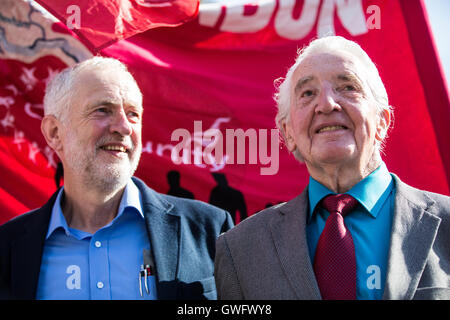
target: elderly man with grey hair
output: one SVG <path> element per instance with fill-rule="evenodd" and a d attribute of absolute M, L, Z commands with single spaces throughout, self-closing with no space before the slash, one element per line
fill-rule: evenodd
<path fill-rule="evenodd" d="M 216 244 L 215 276 L 219 299 L 328 299 L 338 300 L 369 299 L 450 299 L 450 251 L 449 247 L 450 223 L 450 197 L 419 190 L 405 184 L 396 175 L 389 172 L 380 154 L 391 122 L 392 112 L 384 86 L 375 65 L 359 45 L 342 37 L 332 36 L 312 41 L 306 48 L 300 51 L 296 61 L 279 86 L 275 97 L 278 107 L 276 123 L 288 149 L 297 159 L 305 164 L 310 175 L 309 184 L 301 194 L 292 200 L 257 213 L 219 237 Z"/>
<path fill-rule="evenodd" d="M 213 274 L 214 245 L 218 235 L 232 227 L 232 220 L 227 212 L 199 201 L 183 199 L 157 193 L 133 175 L 138 165 L 142 149 L 141 137 L 143 110 L 143 97 L 136 82 L 123 63 L 112 58 L 94 57 L 61 72 L 48 84 L 44 100 L 44 117 L 41 124 L 41 130 L 48 144 L 60 157 L 64 170 L 64 184 L 43 207 L 19 216 L 0 227 L 0 297 L 6 299 L 90 299 L 113 300 L 168 299 L 216 299 L 216 292 Z"/>

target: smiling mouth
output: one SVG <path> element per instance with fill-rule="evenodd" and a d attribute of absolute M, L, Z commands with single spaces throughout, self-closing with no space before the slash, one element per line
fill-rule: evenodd
<path fill-rule="evenodd" d="M 347 127 L 340 125 L 333 125 L 331 126 L 327 126 L 320 129 L 316 131 L 316 133 L 329 132 L 329 131 L 344 130 L 348 129 Z"/>
<path fill-rule="evenodd" d="M 127 148 L 123 146 L 107 145 L 108 146 L 103 146 L 99 148 L 106 151 L 111 151 L 127 153 Z"/>

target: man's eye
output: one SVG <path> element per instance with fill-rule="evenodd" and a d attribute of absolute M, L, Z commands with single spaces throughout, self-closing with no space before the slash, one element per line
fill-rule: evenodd
<path fill-rule="evenodd" d="M 109 110 L 105 107 L 101 107 L 99 108 L 98 108 L 94 111 L 96 112 L 103 113 L 107 113 L 108 111 Z"/>
<path fill-rule="evenodd" d="M 313 95 L 315 93 L 311 90 L 305 90 L 301 95 L 301 97 L 309 97 Z"/>
<path fill-rule="evenodd" d="M 343 91 L 356 91 L 356 87 L 352 85 L 346 85 L 343 87 Z"/>
<path fill-rule="evenodd" d="M 129 113 L 128 111 L 128 116 L 131 117 L 136 118 L 140 118 L 140 114 L 136 112 L 132 111 L 130 111 Z"/>

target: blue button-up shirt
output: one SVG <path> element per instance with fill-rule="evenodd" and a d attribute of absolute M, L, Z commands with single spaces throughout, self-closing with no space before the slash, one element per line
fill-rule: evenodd
<path fill-rule="evenodd" d="M 143 249 L 149 250 L 150 246 L 141 205 L 140 192 L 134 183 L 130 180 L 125 189 L 120 203 L 117 216 L 108 224 L 92 234 L 68 227 L 61 208 L 61 201 L 64 191 L 63 187 L 58 195 L 52 211 L 48 231 L 45 240 L 36 298 L 41 299 L 66 299 L 121 300 L 156 299 L 156 286 L 154 276 L 148 277 L 148 284 L 150 295 L 146 293 L 144 283 L 142 282 L 143 294 L 141 298 L 139 287 L 139 275 L 140 267 L 143 262 Z"/>
<path fill-rule="evenodd" d="M 344 223 L 350 231 L 354 242 L 355 250 L 357 273 L 356 293 L 357 299 L 381 299 L 384 291 L 391 228 L 394 205 L 395 190 L 393 180 L 384 163 L 376 170 L 345 193 L 351 195 L 360 202 L 355 209 L 344 218 Z M 313 264 L 317 243 L 330 213 L 318 205 L 322 198 L 330 194 L 336 194 L 311 177 L 310 176 L 308 192 L 310 207 L 306 231 L 310 257 Z"/>

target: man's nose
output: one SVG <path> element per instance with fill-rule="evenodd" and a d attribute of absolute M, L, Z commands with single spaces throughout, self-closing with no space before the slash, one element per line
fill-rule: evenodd
<path fill-rule="evenodd" d="M 341 110 L 341 107 L 337 101 L 337 97 L 336 94 L 331 86 L 324 85 L 320 91 L 318 96 L 316 105 L 315 110 L 316 113 L 323 113 L 327 114 L 335 110 Z"/>
<path fill-rule="evenodd" d="M 132 131 L 132 128 L 126 113 L 123 109 L 121 109 L 113 115 L 110 126 L 110 130 L 112 133 L 116 132 L 122 135 L 122 136 L 126 136 L 131 135 Z"/>

